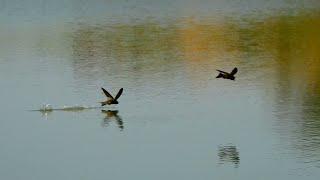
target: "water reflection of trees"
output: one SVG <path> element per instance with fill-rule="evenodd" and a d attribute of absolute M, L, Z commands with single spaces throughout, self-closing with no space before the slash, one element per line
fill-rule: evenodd
<path fill-rule="evenodd" d="M 114 74 L 118 72 L 124 71 L 128 73 L 145 74 L 153 74 L 156 72 L 170 72 L 177 70 L 177 66 L 185 71 L 187 76 L 192 80 L 196 81 L 211 74 L 216 68 L 217 64 L 221 66 L 242 64 L 245 68 L 248 64 L 256 68 L 260 68 L 273 66 L 278 63 L 285 64 L 286 59 L 304 64 L 306 58 L 309 63 L 317 63 L 319 55 L 319 49 L 320 40 L 317 29 L 319 28 L 319 15 L 316 13 L 302 13 L 294 16 L 283 15 L 268 17 L 261 19 L 256 19 L 250 16 L 239 21 L 231 18 L 221 22 L 201 22 L 186 18 L 181 21 L 169 21 L 166 23 L 161 23 L 149 20 L 135 24 L 130 24 L 96 25 L 97 26 L 81 25 L 73 34 L 73 50 L 75 70 L 83 75 L 97 78 L 106 73 Z M 313 68 L 309 73 L 313 78 L 317 77 L 314 71 L 320 68 Z M 310 68 L 315 66 L 307 66 Z"/>
<path fill-rule="evenodd" d="M 174 65 L 179 63 L 181 59 L 177 55 L 177 47 L 179 44 L 175 36 L 176 28 L 174 24 L 162 27 L 161 25 L 154 23 L 147 23 L 134 25 L 124 24 L 109 26 L 81 26 L 73 35 L 73 54 L 74 59 L 73 63 L 76 76 L 78 78 L 93 80 L 104 78 L 110 82 L 118 78 L 126 77 L 127 81 L 131 81 L 136 84 L 140 84 L 153 78 L 155 74 L 159 75 L 158 79 L 169 79 L 179 72 L 180 67 Z"/>
<path fill-rule="evenodd" d="M 172 73 L 166 77 L 174 77 L 176 70 L 184 71 L 189 78 L 196 80 L 203 77 L 207 78 L 217 66 L 225 64 L 242 66 L 243 75 L 268 68 L 273 70 L 264 79 L 266 84 L 273 84 L 278 78 L 283 90 L 279 90 L 280 96 L 288 95 L 287 91 L 293 88 L 301 88 L 306 87 L 314 93 L 320 88 L 319 78 L 320 70 L 320 38 L 318 29 L 320 28 L 320 16 L 319 12 L 311 13 L 304 13 L 293 15 L 278 15 L 257 19 L 250 16 L 244 18 L 240 21 L 232 18 L 220 22 L 200 21 L 194 21 L 186 18 L 181 21 L 170 21 L 164 23 L 148 20 L 135 24 L 120 24 L 91 26 L 80 25 L 73 34 L 73 53 L 76 76 L 82 76 L 91 79 L 123 73 L 128 78 L 134 78 L 138 76 L 148 77 L 158 72 Z"/>
<path fill-rule="evenodd" d="M 135 24 L 124 24 L 102 25 L 93 26 L 87 25 L 80 25 L 73 34 L 73 62 L 75 73 L 75 78 L 86 79 L 90 81 L 103 78 L 109 81 L 122 77 L 127 77 L 127 81 L 131 81 L 137 84 L 150 81 L 161 83 L 163 79 L 167 79 L 167 86 L 174 86 L 174 82 L 169 81 L 179 77 L 180 81 L 186 78 L 197 87 L 202 83 L 206 82 L 216 68 L 216 64 L 224 61 L 219 58 L 228 54 L 234 54 L 238 52 L 234 45 L 237 41 L 237 37 L 233 35 L 233 29 L 230 29 L 228 24 L 203 24 L 190 21 L 184 19 L 182 22 L 176 22 L 170 21 L 164 24 L 162 23 L 146 21 Z"/>
<path fill-rule="evenodd" d="M 273 30 L 277 41 L 272 43 L 271 39 L 267 41 L 266 47 L 276 47 L 272 54 L 276 61 L 275 66 L 276 72 L 275 81 L 275 89 L 276 114 L 279 119 L 279 132 L 286 142 L 290 138 L 292 147 L 300 152 L 303 157 L 320 160 L 319 142 L 320 132 L 320 97 L 320 35 L 315 29 L 320 29 L 320 15 L 314 16 L 308 14 L 304 14 L 296 17 L 286 16 L 279 19 L 270 19 L 269 21 Z"/>

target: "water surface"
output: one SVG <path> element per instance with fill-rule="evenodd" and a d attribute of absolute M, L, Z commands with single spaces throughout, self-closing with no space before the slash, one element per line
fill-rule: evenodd
<path fill-rule="evenodd" d="M 0 5 L 0 38 L 0 78 L 1 86 L 0 155 L 0 178 L 6 179 L 199 179 L 318 179 L 320 164 L 320 33 L 320 4 L 316 1 L 230 1 L 200 2 L 186 1 L 91 1 L 33 1 L 28 2 L 2 1 Z M 55 108 L 68 107 L 96 107 L 105 97 L 99 87 L 104 87 L 114 94 L 123 86 L 124 92 L 118 105 L 100 109 L 96 108 L 42 112 L 28 111 L 49 103 Z M 236 66 L 239 70 L 235 81 L 215 79 L 217 68 L 230 71 Z"/>

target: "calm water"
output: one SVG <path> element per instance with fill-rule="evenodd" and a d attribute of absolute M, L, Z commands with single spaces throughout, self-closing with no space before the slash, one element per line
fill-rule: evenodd
<path fill-rule="evenodd" d="M 53 179 L 209 179 L 272 179 L 317 180 L 320 174 L 320 3 L 316 0 L 300 1 L 227 1 L 157 1 L 61 1 L 32 0 L 27 2 L 3 0 L 0 4 L 0 73 L 1 93 L 0 144 L 0 179 Z M 119 105 L 96 109 L 87 109 L 76 111 L 56 111 L 44 113 L 29 110 L 38 109 L 44 104 L 51 104 L 54 109 L 66 106 L 99 106 L 98 102 L 105 98 L 99 87 L 104 87 L 114 94 L 123 86 L 124 90 Z M 235 66 L 239 68 L 236 81 L 215 79 L 217 69 L 231 70 Z"/>

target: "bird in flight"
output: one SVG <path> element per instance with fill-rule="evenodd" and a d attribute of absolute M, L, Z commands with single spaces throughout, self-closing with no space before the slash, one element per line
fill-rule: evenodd
<path fill-rule="evenodd" d="M 107 100 L 105 101 L 100 102 L 101 104 L 101 106 L 113 104 L 118 104 L 119 102 L 117 101 L 118 99 L 121 95 L 123 91 L 123 88 L 120 89 L 115 97 L 112 96 L 108 91 L 103 88 L 101 88 L 104 93 L 107 97 Z"/>
<path fill-rule="evenodd" d="M 217 78 L 222 78 L 226 79 L 235 80 L 235 76 L 234 76 L 238 71 L 239 70 L 235 67 L 230 73 L 224 71 L 218 70 L 217 71 L 219 72 L 218 76 L 215 77 Z"/>

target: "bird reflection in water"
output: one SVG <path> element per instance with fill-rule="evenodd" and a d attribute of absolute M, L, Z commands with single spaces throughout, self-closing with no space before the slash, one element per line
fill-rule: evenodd
<path fill-rule="evenodd" d="M 229 145 L 227 146 L 220 146 L 218 150 L 218 154 L 219 158 L 221 164 L 228 162 L 234 163 L 235 167 L 238 167 L 240 162 L 239 152 L 238 151 L 236 147 L 236 146 Z"/>
<path fill-rule="evenodd" d="M 112 122 L 114 119 L 120 129 L 121 130 L 125 129 L 124 128 L 123 122 L 121 117 L 118 114 L 119 111 L 117 110 L 102 110 L 100 111 L 107 115 L 105 117 L 103 120 L 102 126 L 105 127 L 109 126 L 110 122 Z"/>
<path fill-rule="evenodd" d="M 46 119 L 44 120 L 49 120 L 49 117 L 52 112 L 53 111 L 40 111 L 41 113 L 42 118 Z"/>

